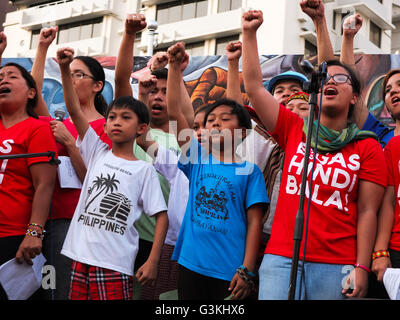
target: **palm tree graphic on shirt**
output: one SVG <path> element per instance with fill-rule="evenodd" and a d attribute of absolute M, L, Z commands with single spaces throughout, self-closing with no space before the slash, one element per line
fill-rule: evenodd
<path fill-rule="evenodd" d="M 121 183 L 119 181 L 115 179 L 115 172 L 113 175 L 107 174 L 107 177 L 104 177 L 101 173 L 100 177 L 96 177 L 96 178 L 92 183 L 92 185 L 88 190 L 87 202 L 85 207 L 85 211 L 86 213 L 90 205 L 96 198 L 102 194 L 107 194 L 111 192 L 111 193 L 116 189 L 118 189 L 117 184 Z M 97 192 L 96 193 L 92 195 L 92 194 L 95 190 Z"/>

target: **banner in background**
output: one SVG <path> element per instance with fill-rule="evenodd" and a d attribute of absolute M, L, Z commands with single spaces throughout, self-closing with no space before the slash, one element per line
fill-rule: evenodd
<path fill-rule="evenodd" d="M 201 105 L 211 103 L 220 98 L 225 97 L 227 81 L 227 56 L 195 56 L 190 58 L 189 63 L 183 74 L 186 85 L 195 109 Z M 400 55 L 367 55 L 356 55 L 356 69 L 362 85 L 363 98 L 371 112 L 384 123 L 393 126 L 393 122 L 384 104 L 382 97 L 382 84 L 385 73 L 391 69 L 400 67 Z M 58 63 L 52 58 L 46 58 L 44 81 L 42 93 L 52 116 L 57 108 L 65 107 Z M 261 66 L 265 87 L 272 77 L 280 73 L 291 70 L 303 73 L 299 63 L 303 60 L 303 55 L 261 55 L 259 61 Z M 112 101 L 114 94 L 114 76 L 116 57 L 96 57 L 105 70 L 106 78 L 106 84 L 103 90 L 103 95 L 108 103 Z M 150 57 L 135 57 L 131 77 L 131 84 L 135 98 L 138 92 L 138 80 L 148 69 Z M 14 62 L 19 63 L 29 71 L 32 69 L 33 59 L 29 58 L 3 58 L 1 63 Z M 245 92 L 242 75 L 240 71 L 241 88 L 244 104 L 248 104 L 248 98 Z M 315 57 L 308 60 L 313 64 L 317 62 Z M 241 59 L 239 66 L 241 72 Z"/>

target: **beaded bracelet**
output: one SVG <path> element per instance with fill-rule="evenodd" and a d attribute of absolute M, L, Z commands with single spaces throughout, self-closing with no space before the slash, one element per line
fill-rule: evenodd
<path fill-rule="evenodd" d="M 358 263 L 357 263 L 353 266 L 356 268 L 360 268 L 364 270 L 369 273 L 372 271 L 367 267 Z"/>
<path fill-rule="evenodd" d="M 244 270 L 239 267 L 236 271 L 240 277 L 241 278 L 249 285 L 252 290 L 255 288 L 255 284 L 254 282 Z"/>
<path fill-rule="evenodd" d="M 244 267 L 242 264 L 239 268 L 245 272 L 245 273 L 251 277 L 255 277 L 256 275 L 256 274 L 250 271 L 245 267 Z"/>
<path fill-rule="evenodd" d="M 44 227 L 43 226 L 36 223 L 29 223 L 28 226 L 28 228 L 32 226 L 34 227 L 38 227 L 42 230 L 44 230 Z"/>
<path fill-rule="evenodd" d="M 374 260 L 381 257 L 390 257 L 389 251 L 387 250 L 378 250 L 374 252 L 373 252 L 372 256 L 372 260 Z"/>
<path fill-rule="evenodd" d="M 43 233 L 40 233 L 35 230 L 31 229 L 27 229 L 26 234 L 24 235 L 26 235 L 39 238 L 39 239 L 43 240 L 44 236 L 44 232 L 46 231 L 43 231 Z"/>

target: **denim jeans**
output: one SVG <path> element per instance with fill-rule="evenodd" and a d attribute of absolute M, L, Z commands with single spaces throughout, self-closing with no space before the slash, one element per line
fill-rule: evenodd
<path fill-rule="evenodd" d="M 346 299 L 346 296 L 342 295 L 342 286 L 353 268 L 351 265 L 327 264 L 321 263 L 305 262 L 304 269 L 304 276 L 300 283 L 300 277 L 303 265 L 300 259 L 298 270 L 296 285 L 295 299 L 299 300 L 299 292 L 301 288 L 301 300 L 339 300 Z M 289 291 L 290 278 L 292 263 L 292 259 L 281 256 L 265 254 L 259 272 L 260 283 L 259 286 L 259 300 L 287 300 Z"/>
<path fill-rule="evenodd" d="M 47 260 L 46 265 L 50 265 L 54 266 L 56 273 L 56 287 L 54 290 L 50 289 L 44 290 L 44 299 L 49 300 L 67 300 L 70 287 L 71 277 L 72 260 L 61 254 L 61 250 L 68 231 L 71 220 L 69 219 L 55 219 L 47 222 L 45 228 L 47 231 L 43 241 L 43 253 Z"/>

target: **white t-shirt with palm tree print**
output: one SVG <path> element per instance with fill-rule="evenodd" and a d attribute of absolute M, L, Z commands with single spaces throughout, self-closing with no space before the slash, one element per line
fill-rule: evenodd
<path fill-rule="evenodd" d="M 90 126 L 83 140 L 77 139 L 77 144 L 87 168 L 87 171 L 79 201 L 69 228 L 61 253 L 76 261 L 83 263 L 116 271 L 129 275 L 133 275 L 134 263 L 138 249 L 138 233 L 134 226 L 134 222 L 138 220 L 143 212 L 150 216 L 167 210 L 156 171 L 151 164 L 141 160 L 132 161 L 116 157 L 109 148 L 107 144 L 103 143 L 93 129 Z"/>

